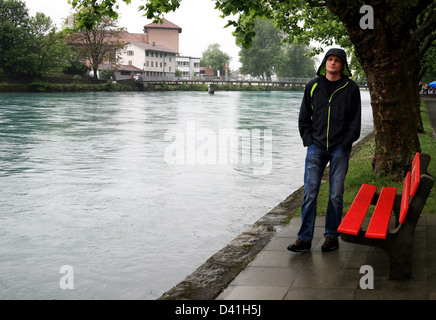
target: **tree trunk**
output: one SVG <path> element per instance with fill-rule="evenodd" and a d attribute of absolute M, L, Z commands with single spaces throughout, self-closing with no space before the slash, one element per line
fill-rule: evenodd
<path fill-rule="evenodd" d="M 387 60 L 371 55 L 364 55 L 361 59 L 362 66 L 366 73 L 371 96 L 371 101 L 373 112 L 375 136 L 375 155 L 373 160 L 374 172 L 381 175 L 402 176 L 409 170 L 412 157 L 415 152 L 420 150 L 417 127 L 416 98 L 412 93 L 412 86 L 417 93 L 417 84 L 410 75 L 407 67 L 408 63 L 406 55 L 399 49 L 382 55 L 388 56 Z"/>
<path fill-rule="evenodd" d="M 424 133 L 424 128 L 422 120 L 421 112 L 420 108 L 421 104 L 421 99 L 418 86 L 418 81 L 419 77 L 417 75 L 416 81 L 413 82 L 415 83 L 410 83 L 411 87 L 410 90 L 410 94 L 412 98 L 414 117 L 415 115 L 417 131 L 419 133 Z"/>
<path fill-rule="evenodd" d="M 374 29 L 362 29 L 359 24 L 360 15 L 358 2 L 347 2 L 349 7 L 344 9 L 344 1 L 332 0 L 329 8 L 340 18 L 347 30 L 351 40 L 355 47 L 355 54 L 366 74 L 371 96 L 371 103 L 373 112 L 376 148 L 373 162 L 374 170 L 378 175 L 402 176 L 410 169 L 410 165 L 415 152 L 420 151 L 420 145 L 418 137 L 418 130 L 422 130 L 422 125 L 419 108 L 418 78 L 419 66 L 419 45 L 413 41 L 410 29 L 413 22 L 410 18 L 410 7 L 406 7 L 407 2 L 400 2 L 406 6 L 402 7 L 398 4 L 384 2 L 384 5 L 374 4 Z M 342 2 L 342 7 L 338 5 Z"/>

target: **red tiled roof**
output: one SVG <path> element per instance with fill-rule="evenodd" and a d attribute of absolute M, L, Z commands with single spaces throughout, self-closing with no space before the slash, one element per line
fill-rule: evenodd
<path fill-rule="evenodd" d="M 169 21 L 164 18 L 162 23 L 152 23 L 145 26 L 144 29 L 148 28 L 165 29 L 178 29 L 180 34 L 182 32 L 182 28 Z"/>
<path fill-rule="evenodd" d="M 147 37 L 145 34 L 141 33 L 130 33 L 126 31 L 122 31 L 120 34 L 120 42 L 126 43 L 131 42 L 145 42 L 147 41 Z"/>
<path fill-rule="evenodd" d="M 126 43 L 132 42 L 145 43 L 147 42 L 147 35 L 140 33 L 130 33 L 126 31 L 122 31 L 118 33 L 115 30 L 112 35 L 109 31 L 104 40 L 108 44 L 114 45 L 118 44 L 122 45 Z M 79 45 L 87 42 L 80 35 L 80 33 L 74 33 L 68 40 L 70 43 Z"/>

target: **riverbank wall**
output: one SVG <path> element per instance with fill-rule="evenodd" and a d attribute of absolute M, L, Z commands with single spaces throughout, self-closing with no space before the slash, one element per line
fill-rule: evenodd
<path fill-rule="evenodd" d="M 145 86 L 141 83 L 133 80 L 116 81 L 98 81 L 70 83 L 54 83 L 40 80 L 27 83 L 0 83 L 0 92 L 6 93 L 19 92 L 17 93 L 30 92 L 114 92 L 116 91 L 120 92 L 125 91 L 130 92 L 151 92 L 174 91 L 191 91 L 208 92 L 208 84 L 172 84 L 162 83 Z M 301 91 L 305 88 L 282 86 L 250 85 L 223 84 L 214 84 L 215 91 Z"/>
<path fill-rule="evenodd" d="M 133 79 L 126 79 L 115 81 L 111 80 L 95 79 L 84 76 L 61 74 L 48 74 L 35 78 L 30 76 L 10 77 L 0 72 L 0 92 L 16 92 L 20 93 L 25 92 L 79 92 L 120 91 L 158 92 L 161 91 L 197 91 L 208 92 L 208 83 L 211 81 L 203 80 L 196 80 L 140 81 Z M 213 81 L 213 85 L 216 91 L 300 91 L 304 89 L 304 83 L 271 82 L 251 81 L 245 81 L 243 82 L 234 80 L 224 81 Z"/>
<path fill-rule="evenodd" d="M 29 83 L 0 83 L 0 92 L 5 93 L 17 93 L 40 92 L 111 92 L 132 91 L 136 91 L 132 86 L 121 84 L 114 82 L 99 81 L 86 83 L 54 83 L 42 81 L 33 81 Z"/>
<path fill-rule="evenodd" d="M 291 194 L 285 199 L 234 239 L 230 243 L 208 259 L 207 261 L 197 268 L 194 272 L 161 296 L 156 300 L 211 300 L 217 297 L 228 285 L 246 266 L 292 218 L 301 205 L 303 195 L 304 185 Z M 351 156 L 353 156 L 368 142 L 374 138 L 374 133 L 372 132 L 359 141 L 353 148 Z M 328 168 L 324 174 L 323 182 L 327 182 L 328 173 Z"/>

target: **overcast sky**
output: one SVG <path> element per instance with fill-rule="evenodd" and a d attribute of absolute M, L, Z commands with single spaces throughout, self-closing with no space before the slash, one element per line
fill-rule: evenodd
<path fill-rule="evenodd" d="M 209 44 L 216 43 L 221 44 L 221 50 L 231 56 L 230 69 L 235 70 L 240 67 L 238 51 L 241 49 L 235 44 L 235 39 L 232 35 L 233 28 L 224 28 L 227 20 L 220 17 L 220 12 L 214 8 L 215 6 L 214 1 L 210 0 L 182 0 L 180 8 L 173 13 L 166 15 L 165 18 L 182 28 L 182 32 L 180 35 L 180 55 L 202 58 L 202 52 L 206 50 Z M 38 12 L 42 12 L 51 18 L 56 25 L 60 27 L 63 21 L 72 11 L 71 7 L 66 0 L 24 0 L 31 16 Z M 152 22 L 141 15 L 143 14 L 137 10 L 142 1 L 140 0 L 132 0 L 131 5 L 126 5 L 123 1 L 119 0 L 120 8 L 120 16 L 119 23 L 120 27 L 126 27 L 129 32 L 134 33 L 143 33 L 143 26 Z"/>

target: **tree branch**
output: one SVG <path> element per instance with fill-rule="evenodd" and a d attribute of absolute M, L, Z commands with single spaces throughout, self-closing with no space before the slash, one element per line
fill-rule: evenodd
<path fill-rule="evenodd" d="M 428 49 L 436 39 L 436 32 L 433 32 L 433 33 L 427 36 L 424 40 L 422 44 L 419 49 L 420 58 L 421 60 Z"/>
<path fill-rule="evenodd" d="M 419 44 L 419 53 L 421 59 L 434 40 L 436 40 L 436 34 L 435 30 L 436 20 L 436 2 L 433 2 L 429 8 L 429 13 L 425 20 L 416 30 L 413 34 L 413 40 Z"/>
<path fill-rule="evenodd" d="M 316 1 L 318 0 L 309 0 L 308 3 L 309 6 L 312 7 L 326 8 L 327 6 L 327 5 L 326 1 L 322 0 Z"/>
<path fill-rule="evenodd" d="M 436 22 L 436 2 L 432 3 L 428 10 L 430 10 L 426 19 L 415 31 L 413 35 L 414 40 L 420 43 L 430 34 L 434 31 Z"/>
<path fill-rule="evenodd" d="M 355 0 L 346 1 L 340 0 L 327 0 L 326 3 L 327 8 L 331 11 L 346 25 L 354 24 L 356 20 L 360 13 L 360 8 L 362 5 L 361 1 Z"/>

